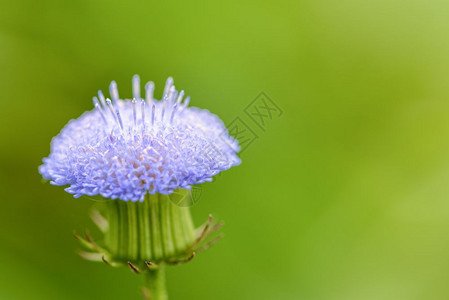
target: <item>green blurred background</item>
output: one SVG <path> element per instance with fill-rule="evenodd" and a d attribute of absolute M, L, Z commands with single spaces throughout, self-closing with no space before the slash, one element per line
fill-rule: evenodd
<path fill-rule="evenodd" d="M 74 199 L 61 188 L 42 183 L 37 167 L 48 153 L 50 140 L 71 119 L 92 108 L 91 99 L 98 89 L 107 90 L 110 80 L 117 80 L 121 96 L 131 96 L 131 76 L 139 73 L 143 81 L 155 80 L 159 97 L 167 75 L 174 76 L 176 87 L 187 90 L 193 105 L 210 109 L 228 123 L 239 115 L 260 137 L 242 154 L 243 164 L 226 172 L 213 183 L 204 184 L 200 201 L 192 210 L 196 224 L 202 223 L 210 212 L 226 222 L 225 239 L 190 263 L 168 269 L 168 286 L 171 299 L 304 299 L 308 300 L 449 299 L 449 291 L 449 3 L 445 0 L 244 1 L 110 1 L 94 0 L 72 1 L 0 1 L 0 266 L 0 299 L 140 299 L 138 288 L 143 280 L 126 269 L 115 269 L 81 260 L 74 252 L 79 247 L 71 234 L 72 229 L 94 228 L 86 213 L 94 202 L 86 199 Z M 244 114 L 244 109 L 263 90 L 284 112 L 280 118 L 273 118 L 263 132 Z"/>

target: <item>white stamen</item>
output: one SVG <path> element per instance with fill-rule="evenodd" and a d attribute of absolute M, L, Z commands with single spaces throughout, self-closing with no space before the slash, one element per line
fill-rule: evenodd
<path fill-rule="evenodd" d="M 133 113 L 134 127 L 137 127 L 136 110 L 136 105 L 137 101 L 135 97 L 132 101 L 133 109 Z"/>
<path fill-rule="evenodd" d="M 118 107 L 118 105 L 116 105 L 116 112 L 117 118 L 119 122 L 121 129 L 123 130 L 124 128 L 120 113 Z"/>
<path fill-rule="evenodd" d="M 111 113 L 114 120 L 117 125 L 118 123 L 117 118 L 115 112 L 114 114 L 114 109 L 112 103 L 110 99 L 106 99 L 106 103 L 108 108 L 109 108 L 110 113 Z"/>
<path fill-rule="evenodd" d="M 155 104 L 153 104 L 152 107 L 152 127 L 154 124 L 155 117 L 155 113 L 156 107 L 155 109 Z"/>
<path fill-rule="evenodd" d="M 167 111 L 167 115 L 169 112 L 171 107 L 169 106 L 173 103 L 174 103 L 177 91 L 176 93 L 176 91 L 175 86 L 171 86 L 168 97 L 165 100 L 164 98 L 163 107 L 161 121 L 162 122 L 163 122 L 165 111 L 166 109 Z"/>
<path fill-rule="evenodd" d="M 98 97 L 100 100 L 102 106 L 105 107 L 106 107 L 105 97 L 104 96 L 101 90 L 99 90 L 98 93 Z"/>
<path fill-rule="evenodd" d="M 188 107 L 190 101 L 190 97 L 188 96 L 187 96 L 184 102 L 183 108 L 184 110 L 187 106 Z"/>
<path fill-rule="evenodd" d="M 114 81 L 112 81 L 109 87 L 110 94 L 113 101 L 115 102 L 119 100 L 119 95 L 116 82 Z"/>
<path fill-rule="evenodd" d="M 93 97 L 93 103 L 95 107 L 99 112 L 102 118 L 106 125 L 107 125 L 107 121 L 105 117 L 104 113 L 98 100 L 97 97 Z"/>
<path fill-rule="evenodd" d="M 172 95 L 176 90 L 175 86 L 173 85 L 172 85 L 169 90 L 169 95 Z"/>
<path fill-rule="evenodd" d="M 145 131 L 145 101 L 143 98 L 141 101 L 141 109 L 142 125 L 142 136 Z"/>
<path fill-rule="evenodd" d="M 177 104 L 176 103 L 173 107 L 173 109 L 170 120 L 170 124 L 174 123 L 173 122 L 174 116 L 177 108 Z"/>
<path fill-rule="evenodd" d="M 174 90 L 170 99 L 170 104 L 175 104 L 176 101 L 178 96 L 178 92 L 173 85 L 173 90 Z"/>
<path fill-rule="evenodd" d="M 150 102 L 153 101 L 154 97 L 154 83 L 151 81 L 145 85 L 146 96 L 146 100 L 148 103 L 152 103 Z"/>
<path fill-rule="evenodd" d="M 163 100 L 161 115 L 161 122 L 163 122 L 165 111 L 166 106 L 168 101 L 169 101 L 168 97 L 165 97 Z"/>
<path fill-rule="evenodd" d="M 176 102 L 177 106 L 179 106 L 181 102 L 184 95 L 184 91 L 182 90 L 179 94 L 179 95 Z"/>
<path fill-rule="evenodd" d="M 121 129 L 123 130 L 124 128 L 121 116 L 119 111 L 118 104 L 119 99 L 119 95 L 116 82 L 114 81 L 112 81 L 109 88 L 110 90 L 110 94 L 114 103 L 115 109 L 115 113 L 117 117 L 117 119 Z"/>
<path fill-rule="evenodd" d="M 173 79 L 172 77 L 168 77 L 166 81 L 166 83 L 163 94 L 162 99 L 164 100 L 168 95 L 170 91 L 170 89 L 173 83 Z"/>
<path fill-rule="evenodd" d="M 190 97 L 188 96 L 187 96 L 181 108 L 180 109 L 180 113 L 184 111 L 188 106 L 190 101 Z"/>
<path fill-rule="evenodd" d="M 132 81 L 133 97 L 136 99 L 140 99 L 140 77 L 138 75 L 134 75 Z"/>

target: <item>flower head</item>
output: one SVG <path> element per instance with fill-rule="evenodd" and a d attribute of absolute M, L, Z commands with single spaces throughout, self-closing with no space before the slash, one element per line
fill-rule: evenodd
<path fill-rule="evenodd" d="M 168 77 L 161 101 L 153 98 L 154 83 L 150 82 L 145 85 L 145 100 L 140 95 L 140 79 L 137 75 L 133 77 L 133 100 L 120 99 L 115 81 L 110 84 L 110 93 L 112 100 L 106 99 L 101 91 L 93 99 L 94 109 L 69 122 L 57 136 L 52 139 L 50 156 L 43 159 L 44 164 L 39 167 L 40 173 L 54 185 L 69 185 L 65 190 L 76 197 L 100 195 L 106 198 L 136 201 L 142 201 L 147 193 L 171 194 L 175 189 L 190 189 L 192 185 L 211 181 L 211 177 L 222 171 L 239 164 L 240 160 L 236 154 L 239 150 L 238 142 L 230 136 L 222 121 L 215 115 L 206 110 L 188 106 L 190 97 L 184 98 L 184 91 L 178 92 L 173 85 L 173 80 Z"/>

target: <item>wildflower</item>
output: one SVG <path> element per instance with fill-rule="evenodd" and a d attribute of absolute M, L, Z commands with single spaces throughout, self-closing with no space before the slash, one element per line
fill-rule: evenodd
<path fill-rule="evenodd" d="M 178 92 L 173 85 L 173 80 L 168 78 L 161 101 L 157 101 L 153 95 L 154 84 L 150 82 L 145 85 L 145 100 L 140 97 L 140 81 L 138 76 L 133 76 L 133 100 L 121 100 L 114 80 L 109 87 L 112 100 L 106 99 L 101 91 L 93 99 L 95 109 L 85 113 L 77 119 L 71 120 L 52 142 L 50 155 L 43 160 L 44 164 L 39 169 L 40 173 L 54 185 L 70 185 L 65 190 L 76 197 L 100 195 L 106 198 L 130 201 L 143 201 L 146 194 L 170 194 L 177 189 L 190 189 L 192 185 L 210 181 L 212 176 L 241 162 L 236 154 L 239 149 L 238 142 L 227 134 L 227 129 L 219 118 L 208 111 L 188 106 L 190 98 L 184 98 L 184 91 Z M 212 145 L 214 149 L 214 156 L 209 153 Z"/>
<path fill-rule="evenodd" d="M 189 261 L 199 252 L 211 246 L 220 237 L 212 238 L 213 233 L 219 229 L 220 223 L 213 225 L 211 216 L 200 229 L 195 229 L 191 217 L 189 207 L 180 207 L 177 203 L 186 203 L 183 199 L 191 196 L 190 189 L 195 185 L 210 181 L 213 176 L 241 162 L 236 153 L 240 150 L 238 142 L 230 136 L 222 121 L 210 111 L 188 106 L 190 98 L 175 89 L 172 78 L 167 79 L 161 100 L 154 99 L 154 83 L 148 82 L 145 86 L 145 96 L 141 97 L 140 79 L 136 74 L 133 78 L 133 99 L 120 99 L 116 83 L 112 82 L 110 86 L 111 101 L 100 90 L 97 97 L 93 97 L 94 109 L 85 113 L 77 119 L 71 120 L 52 141 L 50 154 L 39 168 L 39 172 L 54 185 L 67 186 L 65 190 L 76 197 L 87 196 L 98 196 L 107 199 L 105 213 L 94 212 L 91 217 L 105 234 L 104 241 L 96 243 L 86 230 L 85 237 L 74 235 L 87 250 L 79 254 L 88 260 L 101 261 L 113 266 L 129 266 L 133 272 L 147 274 L 145 294 L 152 299 L 166 299 L 163 264 L 177 264 Z"/>

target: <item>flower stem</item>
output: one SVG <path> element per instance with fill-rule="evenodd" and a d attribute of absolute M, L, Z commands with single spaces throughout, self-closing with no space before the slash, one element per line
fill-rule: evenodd
<path fill-rule="evenodd" d="M 182 260 L 192 255 L 192 248 L 197 238 L 189 207 L 180 206 L 179 201 L 186 201 L 191 194 L 186 190 L 180 190 L 176 194 L 166 195 L 161 194 L 147 195 L 143 201 L 132 201 L 112 200 L 107 202 L 109 228 L 106 234 L 105 243 L 108 250 L 106 261 L 128 266 L 136 273 L 145 274 L 144 298 L 150 300 L 167 300 L 167 293 L 165 283 L 165 275 L 164 264 Z"/>
<path fill-rule="evenodd" d="M 164 266 L 160 265 L 155 269 L 149 270 L 145 274 L 145 289 L 144 296 L 146 300 L 166 300 L 168 299 L 166 287 Z"/>

